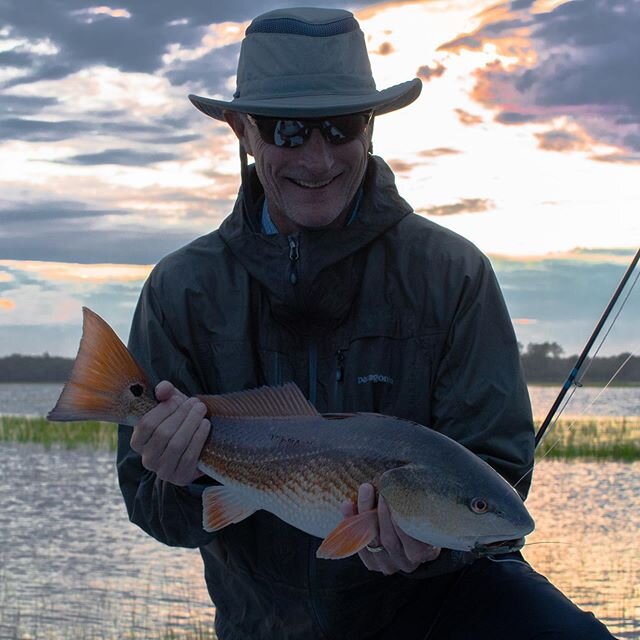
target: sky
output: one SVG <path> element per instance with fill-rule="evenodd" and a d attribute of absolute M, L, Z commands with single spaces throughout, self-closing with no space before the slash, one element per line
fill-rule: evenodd
<path fill-rule="evenodd" d="M 354 12 L 364 32 L 378 89 L 420 76 L 424 89 L 415 104 L 375 120 L 374 149 L 396 172 L 398 188 L 416 212 L 469 238 L 492 259 L 519 341 L 525 346 L 531 342 L 558 342 L 569 356 L 580 351 L 640 242 L 640 0 L 450 0 L 419 2 L 325 2 Z M 152 266 L 166 253 L 217 227 L 231 210 L 239 184 L 238 144 L 228 126 L 199 114 L 186 99 L 189 93 L 231 100 L 241 39 L 251 18 L 271 8 L 319 3 L 248 0 L 120 1 L 107 5 L 76 0 L 2 0 L 0 10 L 0 356 L 16 353 L 74 356 L 79 342 L 82 305 L 97 311 L 126 339 L 139 291 Z M 640 287 L 635 287 L 601 353 L 639 352 Z"/>

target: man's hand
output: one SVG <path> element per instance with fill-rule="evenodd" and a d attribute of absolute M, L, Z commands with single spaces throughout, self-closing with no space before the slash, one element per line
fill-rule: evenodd
<path fill-rule="evenodd" d="M 400 571 L 410 573 L 417 569 L 419 565 L 425 562 L 435 560 L 440 553 L 441 549 L 419 541 L 407 535 L 394 523 L 389 509 L 381 495 L 377 505 L 379 538 L 369 543 L 372 548 L 382 546 L 383 550 L 374 553 L 365 548 L 358 552 L 359 557 L 368 569 L 381 572 L 385 575 L 390 575 Z M 342 506 L 343 516 L 348 517 L 375 508 L 375 490 L 371 484 L 365 483 L 359 487 L 357 508 L 352 502 L 345 502 Z"/>
<path fill-rule="evenodd" d="M 145 468 L 156 473 L 159 478 L 179 486 L 188 485 L 203 474 L 196 467 L 199 456 L 210 431 L 210 422 L 206 417 L 206 406 L 195 397 L 188 398 L 167 381 L 161 381 L 154 390 L 159 404 L 144 415 L 135 426 L 131 440 L 131 448 L 142 456 L 142 463 Z"/>

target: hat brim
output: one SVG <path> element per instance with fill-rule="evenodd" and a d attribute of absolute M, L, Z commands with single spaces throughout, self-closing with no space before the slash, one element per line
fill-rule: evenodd
<path fill-rule="evenodd" d="M 365 94 L 349 95 L 304 95 L 260 100 L 236 99 L 229 101 L 217 100 L 190 94 L 189 99 L 195 107 L 207 116 L 223 121 L 225 110 L 262 116 L 310 118 L 373 111 L 374 115 L 381 115 L 405 107 L 417 99 L 422 89 L 422 82 L 418 77 L 386 89 Z"/>

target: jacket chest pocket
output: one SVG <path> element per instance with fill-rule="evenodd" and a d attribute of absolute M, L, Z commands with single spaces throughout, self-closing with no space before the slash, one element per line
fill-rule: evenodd
<path fill-rule="evenodd" d="M 370 335 L 354 337 L 338 357 L 342 359 L 344 411 L 370 411 L 410 419 L 426 424 L 430 422 L 431 391 L 435 378 L 445 339 L 445 332 L 429 332 L 424 334 L 395 337 L 387 335 Z"/>

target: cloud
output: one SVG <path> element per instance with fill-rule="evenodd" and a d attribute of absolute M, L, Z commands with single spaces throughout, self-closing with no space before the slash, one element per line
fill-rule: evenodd
<path fill-rule="evenodd" d="M 273 7 L 272 0 L 218 0 L 214 2 L 159 0 L 149 3 L 132 0 L 120 0 L 115 8 L 88 7 L 83 0 L 67 0 L 63 2 L 38 2 L 37 6 L 20 0 L 10 0 L 3 4 L 3 22 L 10 30 L 12 40 L 30 43 L 46 40 L 51 40 L 53 52 L 48 51 L 46 55 L 33 55 L 29 64 L 31 71 L 6 82 L 5 87 L 25 85 L 42 80 L 63 78 L 84 68 L 103 65 L 126 72 L 155 73 L 164 67 L 163 57 L 172 46 L 190 48 L 198 45 L 210 25 L 229 21 L 244 22 Z M 304 0 L 293 4 L 312 7 L 315 2 Z M 346 6 L 347 2 L 328 2 L 329 6 Z M 14 60 L 26 65 L 26 60 L 14 55 Z M 376 3 L 360 1 L 358 5 L 363 6 Z"/>
<path fill-rule="evenodd" d="M 387 162 L 392 169 L 396 173 L 405 173 L 409 172 L 414 169 L 415 164 L 399 159 L 388 159 Z"/>
<path fill-rule="evenodd" d="M 82 203 L 69 201 L 40 202 L 15 204 L 0 209 L 0 259 L 90 263 L 120 263 L 153 264 L 163 256 L 188 242 L 210 229 L 212 221 L 205 219 L 200 225 L 186 222 L 183 227 L 154 224 L 154 218 L 150 217 L 147 225 L 128 223 L 130 212 L 116 209 L 94 209 Z"/>
<path fill-rule="evenodd" d="M 15 95 L 4 93 L 0 102 L 0 115 L 9 115 L 13 114 L 28 115 L 32 115 L 55 105 L 59 102 L 57 98 L 53 97 L 25 96 Z"/>
<path fill-rule="evenodd" d="M 480 116 L 472 114 L 460 108 L 453 109 L 457 115 L 460 122 L 465 125 L 471 126 L 483 123 L 483 118 Z"/>
<path fill-rule="evenodd" d="M 436 148 L 423 150 L 418 153 L 419 156 L 424 157 L 430 158 L 443 156 L 448 155 L 456 155 L 462 153 L 461 151 L 456 149 L 445 147 L 440 147 Z"/>
<path fill-rule="evenodd" d="M 596 161 L 608 163 L 621 164 L 640 164 L 640 153 L 633 154 L 613 153 L 611 154 L 594 155 L 590 158 Z"/>
<path fill-rule="evenodd" d="M 381 43 L 377 50 L 373 51 L 374 54 L 385 56 L 390 54 L 396 51 L 391 42 L 386 41 Z"/>
<path fill-rule="evenodd" d="M 194 59 L 182 60 L 173 63 L 166 68 L 164 75 L 173 85 L 179 86 L 190 85 L 194 92 L 204 92 L 208 95 L 215 95 L 219 94 L 230 98 L 233 90 L 229 91 L 227 86 L 231 79 L 235 77 L 240 48 L 240 43 L 234 43 L 224 46 L 215 48 Z"/>
<path fill-rule="evenodd" d="M 464 213 L 477 213 L 484 212 L 494 207 L 494 203 L 489 199 L 472 198 L 470 199 L 462 199 L 456 203 L 448 204 L 416 209 L 416 212 L 430 216 L 446 216 Z"/>
<path fill-rule="evenodd" d="M 539 119 L 539 116 L 523 113 L 503 111 L 495 116 L 495 121 L 503 124 L 510 125 L 514 124 L 516 125 L 535 122 Z"/>
<path fill-rule="evenodd" d="M 417 76 L 427 81 L 441 76 L 445 73 L 446 69 L 441 63 L 437 62 L 433 67 L 426 65 L 420 66 L 416 72 Z"/>
<path fill-rule="evenodd" d="M 592 145 L 592 141 L 582 134 L 560 129 L 547 131 L 543 133 L 534 134 L 539 141 L 539 148 L 550 151 L 566 152 L 567 151 L 584 151 L 590 149 Z"/>
<path fill-rule="evenodd" d="M 28 230 L 35 223 L 46 223 L 51 222 L 59 224 L 67 220 L 80 220 L 83 225 L 87 224 L 88 219 L 98 219 L 105 216 L 126 215 L 125 211 L 90 209 L 83 202 L 58 200 L 56 201 L 38 201 L 18 203 L 5 202 L 0 209 L 0 219 L 4 233 L 10 232 L 11 227 Z"/>
<path fill-rule="evenodd" d="M 0 298 L 0 312 L 3 312 L 12 311 L 15 309 L 16 305 L 15 301 L 12 300 L 8 298 Z"/>
<path fill-rule="evenodd" d="M 640 3 L 632 0 L 584 0 L 560 3 L 551 10 L 534 12 L 532 2 L 512 2 L 487 13 L 481 26 L 471 34 L 464 34 L 443 45 L 440 49 L 458 52 L 462 49 L 482 50 L 491 45 L 504 58 L 487 64 L 476 72 L 476 85 L 472 94 L 475 100 L 498 113 L 496 120 L 504 124 L 522 124 L 547 121 L 560 117 L 569 117 L 583 128 L 594 142 L 616 146 L 623 156 L 638 149 L 634 142 L 640 133 L 640 90 L 637 62 L 640 58 Z"/>
<path fill-rule="evenodd" d="M 75 155 L 62 160 L 56 161 L 64 164 L 81 165 L 100 165 L 111 164 L 135 166 L 144 166 L 160 162 L 175 160 L 180 158 L 179 154 L 158 152 L 144 152 L 127 149 L 112 149 L 96 153 Z"/>
<path fill-rule="evenodd" d="M 514 323 L 518 339 L 522 344 L 558 341 L 568 354 L 577 353 L 582 349 L 628 265 L 636 249 L 602 249 L 591 250 L 578 249 L 560 254 L 552 254 L 527 258 L 513 258 L 501 256 L 490 256 Z M 605 354 L 621 353 L 638 347 L 637 319 L 640 315 L 640 295 L 631 295 L 603 348 Z"/>

